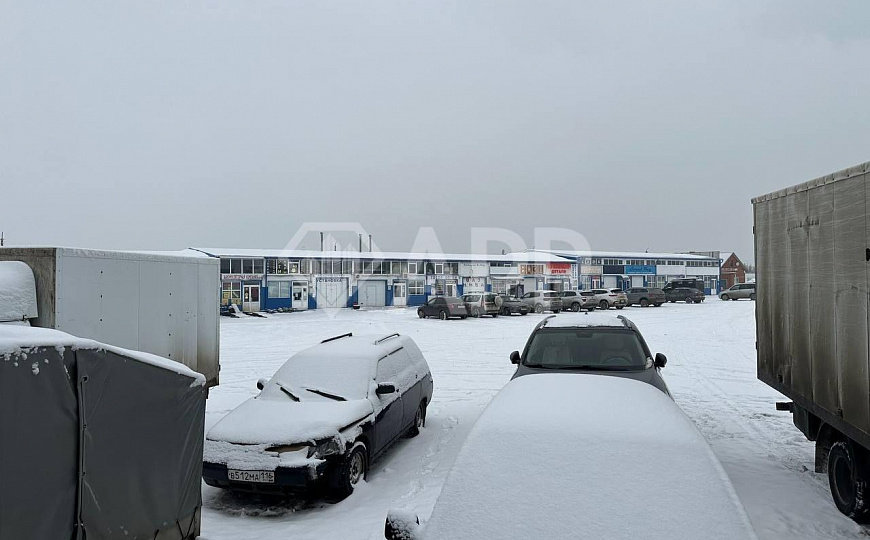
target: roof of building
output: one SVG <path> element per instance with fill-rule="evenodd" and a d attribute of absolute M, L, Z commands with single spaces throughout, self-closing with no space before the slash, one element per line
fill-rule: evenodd
<path fill-rule="evenodd" d="M 537 252 L 527 252 L 511 253 L 503 255 L 486 254 L 429 253 L 421 252 L 383 252 L 333 251 L 241 248 L 190 248 L 215 257 L 254 257 L 283 258 L 348 259 L 379 260 L 399 259 L 435 261 L 500 262 L 573 262 L 569 259 L 554 254 Z"/>
<path fill-rule="evenodd" d="M 603 258 L 625 258 L 648 259 L 672 259 L 695 260 L 716 260 L 710 257 L 701 255 L 691 254 L 651 252 L 630 252 L 608 251 L 576 250 L 528 250 L 528 252 L 550 253 L 572 258 L 590 257 Z"/>
<path fill-rule="evenodd" d="M 810 190 L 817 187 L 864 174 L 870 171 L 870 162 L 866 162 L 833 173 L 822 176 L 806 182 L 770 193 L 752 198 L 751 202 L 755 204 L 782 197 L 796 193 Z"/>

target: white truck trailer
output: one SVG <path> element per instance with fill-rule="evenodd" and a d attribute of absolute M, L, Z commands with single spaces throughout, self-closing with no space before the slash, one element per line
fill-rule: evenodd
<path fill-rule="evenodd" d="M 53 247 L 0 247 L 0 261 L 21 261 L 29 266 L 35 277 L 38 314 L 28 320 L 32 326 L 52 328 L 77 336 L 128 349 L 143 351 L 179 362 L 204 375 L 209 387 L 219 383 L 219 320 L 220 286 L 219 260 L 192 252 L 190 256 L 150 253 L 93 250 Z"/>
<path fill-rule="evenodd" d="M 753 199 L 756 270 L 757 369 L 758 378 L 793 400 L 776 406 L 792 412 L 795 425 L 816 445 L 815 471 L 828 473 L 833 500 L 842 512 L 860 522 L 870 521 L 870 343 L 870 277 L 870 162 Z"/>

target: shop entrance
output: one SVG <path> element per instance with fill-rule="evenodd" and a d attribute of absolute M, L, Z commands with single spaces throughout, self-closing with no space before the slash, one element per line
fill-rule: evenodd
<path fill-rule="evenodd" d="M 407 306 L 407 301 L 406 282 L 393 282 L 393 306 Z"/>
<path fill-rule="evenodd" d="M 307 282 L 293 282 L 292 289 L 292 293 L 291 308 L 301 310 L 308 309 L 308 286 Z"/>
<path fill-rule="evenodd" d="M 242 310 L 245 312 L 256 312 L 260 311 L 260 288 L 259 284 L 245 284 L 243 287 L 243 301 Z"/>

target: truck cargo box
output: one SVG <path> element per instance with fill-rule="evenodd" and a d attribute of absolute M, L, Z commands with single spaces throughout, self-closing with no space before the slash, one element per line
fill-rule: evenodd
<path fill-rule="evenodd" d="M 38 316 L 29 322 L 35 326 L 57 329 L 70 334 L 129 349 L 143 351 L 183 363 L 206 377 L 208 386 L 217 385 L 219 372 L 219 309 L 220 281 L 218 260 L 192 251 L 190 256 L 50 247 L 0 247 L 0 261 L 22 261 L 32 269 L 36 280 Z"/>

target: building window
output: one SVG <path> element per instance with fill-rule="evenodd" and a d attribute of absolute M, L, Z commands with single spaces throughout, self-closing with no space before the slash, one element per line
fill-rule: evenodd
<path fill-rule="evenodd" d="M 408 265 L 408 269 L 407 274 L 420 275 L 425 273 L 425 269 L 423 261 L 410 261 L 406 264 Z"/>
<path fill-rule="evenodd" d="M 436 262 L 435 264 L 434 262 L 434 273 L 437 275 L 441 275 L 446 273 L 445 270 L 445 263 Z"/>
<path fill-rule="evenodd" d="M 286 259 L 266 259 L 266 269 L 268 274 L 277 275 L 286 275 L 290 273 L 290 262 Z M 298 271 L 298 262 L 297 264 L 297 273 Z"/>
<path fill-rule="evenodd" d="M 291 282 L 281 281 L 274 282 L 268 282 L 268 294 L 269 298 L 290 298 L 291 294 Z"/>
<path fill-rule="evenodd" d="M 521 264 L 519 267 L 519 273 L 523 275 L 535 275 L 544 273 L 544 264 Z"/>
<path fill-rule="evenodd" d="M 421 295 L 425 294 L 424 280 L 420 279 L 412 279 L 407 281 L 408 295 Z"/>
<path fill-rule="evenodd" d="M 224 305 L 229 305 L 234 304 L 241 305 L 241 282 L 222 282 L 222 301 Z"/>
<path fill-rule="evenodd" d="M 231 260 L 229 259 L 221 259 L 220 261 L 221 267 L 220 272 L 223 274 L 227 274 L 231 273 L 230 269 L 231 265 Z"/>

